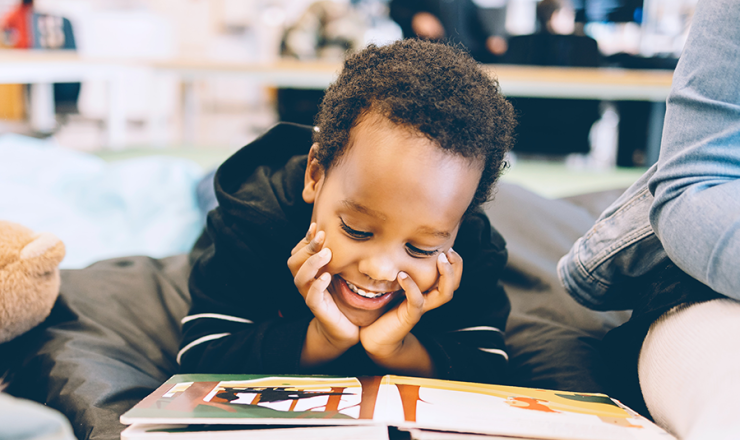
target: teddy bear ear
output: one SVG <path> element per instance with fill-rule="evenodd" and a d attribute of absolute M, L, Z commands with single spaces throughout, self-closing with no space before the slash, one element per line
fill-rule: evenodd
<path fill-rule="evenodd" d="M 44 232 L 39 234 L 20 251 L 20 260 L 28 260 L 36 258 L 45 254 L 50 250 L 55 248 L 62 247 L 54 254 L 57 265 L 63 258 L 65 253 L 63 245 L 60 239 L 50 232 Z"/>

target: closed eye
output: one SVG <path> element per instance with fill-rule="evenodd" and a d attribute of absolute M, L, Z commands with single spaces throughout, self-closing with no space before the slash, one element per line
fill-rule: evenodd
<path fill-rule="evenodd" d="M 374 235 L 370 232 L 356 230 L 348 226 L 340 216 L 341 227 L 344 232 L 351 238 L 355 240 L 366 240 L 372 237 Z"/>
<path fill-rule="evenodd" d="M 421 258 L 425 258 L 433 256 L 437 254 L 440 250 L 431 250 L 431 251 L 420 249 L 410 244 L 406 244 L 407 251 L 412 257 Z"/>

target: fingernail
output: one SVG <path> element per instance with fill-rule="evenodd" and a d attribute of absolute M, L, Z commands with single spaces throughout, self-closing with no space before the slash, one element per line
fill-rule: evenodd
<path fill-rule="evenodd" d="M 309 241 L 310 241 L 313 235 L 313 231 L 315 230 L 316 224 L 317 223 L 312 222 L 306 234 L 306 240 Z"/>
<path fill-rule="evenodd" d="M 446 254 L 444 253 L 440 253 L 439 256 L 439 260 L 448 265 L 449 261 Z"/>
<path fill-rule="evenodd" d="M 329 248 L 325 248 L 321 250 L 318 255 L 323 258 L 331 255 L 331 252 Z"/>
<path fill-rule="evenodd" d="M 318 231 L 320 232 L 316 233 L 314 240 L 317 244 L 321 244 L 323 242 L 325 235 L 324 231 Z"/>
<path fill-rule="evenodd" d="M 330 280 L 331 276 L 328 272 L 324 272 L 319 278 L 320 280 L 325 282 Z"/>
<path fill-rule="evenodd" d="M 408 278 L 408 275 L 404 272 L 399 272 L 398 274 L 398 278 L 403 279 L 405 279 L 404 280 Z"/>

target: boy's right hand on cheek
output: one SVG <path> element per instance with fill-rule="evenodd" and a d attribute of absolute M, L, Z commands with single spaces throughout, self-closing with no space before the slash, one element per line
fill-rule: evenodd
<path fill-rule="evenodd" d="M 322 271 L 331 260 L 331 249 L 323 247 L 326 234 L 322 231 L 316 232 L 316 224 L 312 223 L 305 238 L 298 243 L 291 252 L 291 256 L 288 260 L 288 265 L 294 277 L 295 284 L 315 318 L 311 323 L 307 337 L 320 336 L 319 341 L 323 338 L 336 349 L 341 351 L 338 355 L 359 342 L 359 328 L 350 322 L 347 318 L 338 308 L 333 298 L 327 289 L 331 282 L 332 278 L 328 272 Z"/>

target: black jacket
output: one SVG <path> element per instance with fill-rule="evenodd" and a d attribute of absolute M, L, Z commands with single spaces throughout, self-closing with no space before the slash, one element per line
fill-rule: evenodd
<path fill-rule="evenodd" d="M 295 286 L 287 262 L 291 250 L 305 235 L 310 223 L 312 205 L 305 203 L 301 195 L 308 151 L 312 142 L 310 127 L 287 124 L 279 124 L 224 162 L 216 173 L 215 188 L 219 206 L 208 215 L 207 230 L 209 244 L 194 264 L 189 284 L 192 301 L 191 313 L 183 320 L 183 338 L 178 359 L 183 373 L 299 374 L 301 352 L 308 325 L 313 316 Z M 490 225 L 484 213 L 477 211 L 467 217 L 461 226 L 453 248 L 464 258 L 464 269 L 460 287 L 450 302 L 425 314 L 412 331 L 430 353 L 440 378 L 484 382 L 500 382 L 506 366 L 503 332 L 511 305 L 498 280 L 507 258 L 504 240 Z M 349 376 L 392 374 L 375 365 L 359 344 L 323 368 L 319 373 Z"/>

